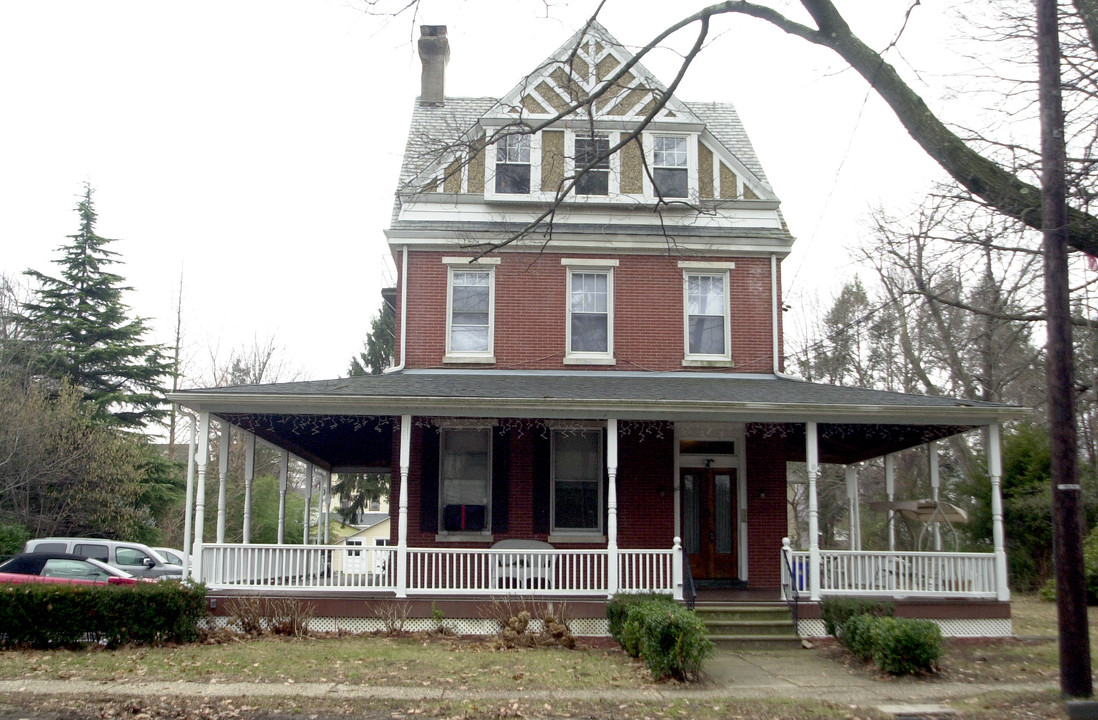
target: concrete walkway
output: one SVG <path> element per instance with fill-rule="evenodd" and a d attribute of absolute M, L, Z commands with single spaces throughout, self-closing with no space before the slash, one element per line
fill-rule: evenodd
<path fill-rule="evenodd" d="M 849 669 L 814 650 L 788 650 L 740 652 L 719 649 L 706 663 L 707 682 L 702 685 L 656 685 L 644 690 L 629 689 L 517 691 L 502 689 L 474 691 L 437 687 L 370 686 L 339 683 L 211 683 L 142 681 L 132 678 L 108 681 L 31 679 L 0 681 L 0 694 L 21 693 L 57 695 L 235 697 L 330 697 L 342 699 L 449 700 L 477 699 L 539 701 L 596 700 L 617 701 L 742 698 L 769 698 L 816 699 L 849 705 L 876 706 L 940 705 L 953 699 L 991 692 L 1032 691 L 1058 688 L 1056 680 L 1027 683 L 963 683 L 911 678 L 876 678 Z"/>

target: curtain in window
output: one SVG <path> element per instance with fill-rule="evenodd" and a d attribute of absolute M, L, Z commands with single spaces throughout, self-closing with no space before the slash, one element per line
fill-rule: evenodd
<path fill-rule="evenodd" d="M 689 335 L 688 350 L 690 354 L 713 355 L 725 355 L 725 316 L 726 306 L 725 299 L 724 278 L 720 276 L 693 275 L 688 277 L 687 295 Z"/>
<path fill-rule="evenodd" d="M 490 490 L 490 430 L 446 430 L 442 436 L 441 485 L 441 495 L 443 510 L 443 527 L 448 530 L 482 530 L 487 520 Z"/>
<path fill-rule="evenodd" d="M 452 310 L 450 348 L 452 352 L 488 352 L 489 345 L 490 272 L 453 272 L 451 308 Z"/>
<path fill-rule="evenodd" d="M 573 273 L 571 277 L 571 352 L 608 352 L 608 275 L 604 273 Z"/>

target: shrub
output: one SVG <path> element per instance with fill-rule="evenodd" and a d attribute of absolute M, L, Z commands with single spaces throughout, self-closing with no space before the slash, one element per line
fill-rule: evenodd
<path fill-rule="evenodd" d="M 0 586 L 0 626 L 4 631 L 2 643 L 9 646 L 64 647 L 75 645 L 84 640 L 101 641 L 111 647 L 126 643 L 188 642 L 198 638 L 198 622 L 205 616 L 205 586 L 176 582 L 140 583 L 134 586 L 85 586 L 32 583 Z"/>
<path fill-rule="evenodd" d="M 868 661 L 872 659 L 876 643 L 875 631 L 877 618 L 866 614 L 850 616 L 839 630 L 838 636 L 841 642 L 850 652 L 863 661 Z"/>
<path fill-rule="evenodd" d="M 942 637 L 939 627 L 931 621 L 906 618 L 882 617 L 872 619 L 874 642 L 872 658 L 880 670 L 893 674 L 906 674 L 920 672 L 932 672 L 941 656 Z"/>
<path fill-rule="evenodd" d="M 677 602 L 669 595 L 650 593 L 625 593 L 614 596 L 606 605 L 606 612 L 611 636 L 624 646 L 621 637 L 624 621 L 629 608 L 635 605 L 647 602 L 663 603 L 670 606 L 678 606 Z"/>
<path fill-rule="evenodd" d="M 822 618 L 825 625 L 825 630 L 830 636 L 838 637 L 843 626 L 849 618 L 860 615 L 885 616 L 893 616 L 896 608 L 892 602 L 864 598 L 844 597 L 829 597 L 822 600 L 820 604 Z"/>
<path fill-rule="evenodd" d="M 684 679 L 696 676 L 705 657 L 712 652 L 713 646 L 707 637 L 705 625 L 695 613 L 683 607 L 667 595 L 620 595 L 607 604 L 607 612 L 612 634 L 630 656 L 641 658 L 657 680 L 669 677 Z"/>
<path fill-rule="evenodd" d="M 713 650 L 713 644 L 709 641 L 704 623 L 695 613 L 684 608 L 668 609 L 658 603 L 650 605 L 644 615 L 645 627 L 641 643 L 641 657 L 656 680 L 668 677 L 686 679 L 697 676 L 702 662 Z"/>

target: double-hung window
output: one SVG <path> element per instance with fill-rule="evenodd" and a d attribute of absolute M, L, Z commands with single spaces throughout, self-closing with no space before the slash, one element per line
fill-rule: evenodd
<path fill-rule="evenodd" d="M 588 363 L 599 364 L 613 364 L 613 267 L 617 264 L 616 260 L 566 259 L 561 262 L 568 267 L 566 344 L 565 363 L 578 364 Z"/>
<path fill-rule="evenodd" d="M 443 258 L 449 267 L 446 349 L 446 362 L 491 362 L 494 344 L 493 336 L 494 308 L 494 267 L 486 264 L 470 265 L 468 258 Z"/>
<path fill-rule="evenodd" d="M 443 429 L 441 433 L 440 453 L 439 494 L 440 528 L 447 532 L 483 532 L 491 528 L 491 430 L 487 428 L 478 429 Z"/>
<path fill-rule="evenodd" d="M 503 136 L 496 144 L 495 175 L 495 192 L 503 194 L 529 194 L 531 190 L 531 144 L 529 135 L 514 134 Z"/>
<path fill-rule="evenodd" d="M 575 189 L 576 195 L 584 195 L 607 196 L 609 192 L 610 161 L 608 156 L 609 150 L 609 138 L 605 133 L 585 136 L 579 135 L 575 138 L 575 151 L 574 155 L 575 171 L 578 174 L 591 163 L 595 164 L 577 179 Z"/>
<path fill-rule="evenodd" d="M 686 198 L 689 194 L 687 143 L 686 137 L 655 135 L 652 139 L 653 156 L 652 169 L 656 193 L 665 198 Z"/>
<path fill-rule="evenodd" d="M 551 462 L 552 470 L 552 533 L 601 533 L 603 525 L 603 491 L 602 434 L 600 430 L 579 431 L 567 430 L 553 430 L 552 435 Z"/>
<path fill-rule="evenodd" d="M 729 339 L 730 328 L 728 272 L 701 272 L 690 269 L 684 269 L 684 306 L 686 345 L 686 360 L 727 361 L 731 358 Z"/>

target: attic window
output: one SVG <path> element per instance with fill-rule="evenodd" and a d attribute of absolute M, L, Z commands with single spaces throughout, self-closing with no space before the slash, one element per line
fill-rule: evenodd
<path fill-rule="evenodd" d="M 500 139 L 496 146 L 495 183 L 495 189 L 497 193 L 515 194 L 529 194 L 531 173 L 530 137 L 526 135 L 506 135 Z"/>
<path fill-rule="evenodd" d="M 688 198 L 687 142 L 684 136 L 660 136 L 653 136 L 653 176 L 657 192 L 664 198 Z"/>
<path fill-rule="evenodd" d="M 604 134 L 597 134 L 592 136 L 577 136 L 575 140 L 575 169 L 577 173 L 589 164 L 597 160 L 593 166 L 583 175 L 577 179 L 575 188 L 578 195 L 599 195 L 606 196 L 609 192 L 609 137 Z"/>

